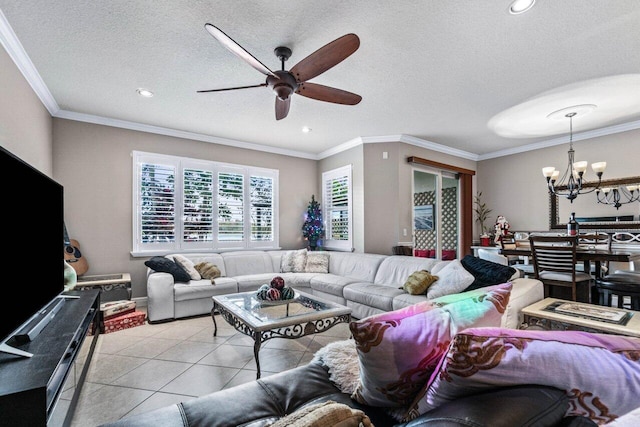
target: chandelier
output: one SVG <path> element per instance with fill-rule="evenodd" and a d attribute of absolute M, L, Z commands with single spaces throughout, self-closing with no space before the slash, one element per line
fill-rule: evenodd
<path fill-rule="evenodd" d="M 608 187 L 596 190 L 596 194 L 598 203 L 614 205 L 613 206 L 618 210 L 622 205 L 634 202 L 640 200 L 640 185 L 628 185 L 624 186 L 621 186 L 617 188 L 610 188 Z M 623 202 L 622 197 L 623 195 L 625 199 Z"/>
<path fill-rule="evenodd" d="M 572 123 L 573 117 L 577 115 L 577 111 L 570 111 L 563 116 L 569 118 L 570 128 L 570 134 L 567 169 L 559 180 L 560 171 L 555 169 L 555 167 L 546 167 L 542 168 L 542 172 L 546 179 L 548 188 L 550 194 L 565 197 L 572 203 L 578 195 L 590 193 L 599 189 L 602 180 L 602 176 L 606 166 L 606 162 L 598 162 L 591 165 L 593 170 L 597 175 L 599 181 L 595 184 L 588 183 L 583 179 L 588 165 L 587 161 L 574 162 L 573 135 Z M 557 116 L 557 113 L 565 111 L 565 109 L 552 113 L 547 117 Z M 586 106 L 575 106 L 579 109 Z M 569 109 L 575 108 L 571 106 Z"/>

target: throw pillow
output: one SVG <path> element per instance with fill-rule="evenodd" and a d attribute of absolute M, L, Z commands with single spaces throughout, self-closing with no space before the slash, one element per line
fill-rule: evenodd
<path fill-rule="evenodd" d="M 637 407 L 640 394 L 640 338 L 635 338 L 575 331 L 541 331 L 498 328 L 470 328 L 455 336 L 436 373 L 425 388 L 425 392 L 417 398 L 411 413 L 414 417 L 458 397 L 496 388 L 522 384 L 536 384 L 555 387 L 565 391 L 571 401 L 566 416 L 586 416 L 599 425 L 610 422 Z"/>
<path fill-rule="evenodd" d="M 448 261 L 442 269 L 438 271 L 438 280 L 429 287 L 427 293 L 427 299 L 433 299 L 442 296 L 461 292 L 471 285 L 475 279 L 474 276 L 465 269 L 459 260 Z"/>
<path fill-rule="evenodd" d="M 306 263 L 304 271 L 310 273 L 329 273 L 329 254 L 322 252 L 312 252 L 314 251 L 306 253 Z"/>
<path fill-rule="evenodd" d="M 146 266 L 157 272 L 163 272 L 170 273 L 173 277 L 175 282 L 189 282 L 191 279 L 190 275 L 180 266 L 170 259 L 160 256 L 156 256 L 144 262 Z"/>
<path fill-rule="evenodd" d="M 349 407 L 350 406 L 330 400 L 321 403 L 313 404 L 301 408 L 271 424 L 267 425 L 271 427 L 323 427 L 330 426 L 353 427 L 374 427 L 369 418 L 363 411 Z"/>
<path fill-rule="evenodd" d="M 203 279 L 211 279 L 214 284 L 214 279 L 221 276 L 221 272 L 219 268 L 215 265 L 209 262 L 204 262 L 204 261 L 194 265 L 195 270 L 196 269 Z"/>
<path fill-rule="evenodd" d="M 281 272 L 304 272 L 306 263 L 307 253 L 307 249 L 302 249 L 296 250 L 287 251 L 282 255 L 281 262 Z"/>
<path fill-rule="evenodd" d="M 432 374 L 453 336 L 463 329 L 474 326 L 499 326 L 509 300 L 512 284 L 506 284 L 474 291 L 447 304 L 426 301 L 394 311 L 371 316 L 361 320 L 350 322 L 350 329 L 357 348 L 360 368 L 360 377 L 358 385 L 351 397 L 360 403 L 381 407 L 407 407 Z"/>
<path fill-rule="evenodd" d="M 464 268 L 474 276 L 474 282 L 465 290 L 471 290 L 486 286 L 489 286 L 506 282 L 512 278 L 517 271 L 515 268 L 499 264 L 470 255 L 467 255 L 460 261 Z"/>
<path fill-rule="evenodd" d="M 420 270 L 412 273 L 404 284 L 402 289 L 412 295 L 418 295 L 425 294 L 430 285 L 434 283 L 438 278 L 438 276 L 431 275 L 428 270 Z"/>
<path fill-rule="evenodd" d="M 191 260 L 187 258 L 182 255 L 177 254 L 173 256 L 173 260 L 187 272 L 190 276 L 191 280 L 198 280 L 202 279 L 200 273 L 195 269 L 195 265 Z"/>

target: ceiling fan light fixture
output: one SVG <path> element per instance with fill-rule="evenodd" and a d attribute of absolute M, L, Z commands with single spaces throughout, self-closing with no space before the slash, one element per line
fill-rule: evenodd
<path fill-rule="evenodd" d="M 509 8 L 509 13 L 515 15 L 521 14 L 526 12 L 532 8 L 535 4 L 535 0 L 514 0 L 511 4 Z"/>

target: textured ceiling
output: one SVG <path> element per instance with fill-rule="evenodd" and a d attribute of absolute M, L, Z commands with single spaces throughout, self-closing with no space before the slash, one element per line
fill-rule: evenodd
<path fill-rule="evenodd" d="M 636 0 L 539 0 L 531 11 L 517 16 L 508 14 L 509 0 L 473 1 L 429 0 L 392 2 L 376 0 L 372 1 L 194 1 L 142 0 L 138 1 L 0 0 L 0 10 L 59 108 L 58 117 L 90 116 L 132 122 L 316 155 L 359 137 L 406 135 L 479 155 L 542 142 L 568 129 L 546 118 L 547 113 L 575 104 L 598 104 L 598 110 L 573 124 L 575 132 L 640 121 L 640 2 Z M 345 61 L 310 81 L 357 93 L 364 98 L 356 107 L 332 104 L 293 95 L 289 117 L 276 122 L 274 114 L 274 94 L 264 87 L 225 92 L 198 94 L 197 90 L 261 84 L 264 76 L 224 48 L 203 28 L 206 22 L 216 25 L 272 70 L 281 67 L 272 50 L 281 44 L 294 50 L 287 69 L 317 49 L 348 32 L 359 35 L 361 47 Z M 527 127 L 524 136 L 512 129 L 508 137 L 497 134 L 488 124 L 505 119 L 506 110 L 521 114 L 525 105 Z M 601 87 L 603 80 L 625 95 L 623 112 L 619 100 Z M 153 99 L 140 98 L 135 91 L 141 86 L 155 92 Z M 306 135 L 300 131 L 304 125 L 313 129 Z"/>

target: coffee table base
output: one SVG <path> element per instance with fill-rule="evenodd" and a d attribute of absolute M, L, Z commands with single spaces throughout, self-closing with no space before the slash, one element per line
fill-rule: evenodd
<path fill-rule="evenodd" d="M 261 375 L 259 357 L 259 351 L 262 343 L 273 338 L 279 338 L 294 339 L 313 334 L 325 332 L 340 323 L 349 323 L 351 319 L 350 314 L 329 317 L 300 323 L 278 328 L 262 330 L 262 331 L 255 330 L 222 306 L 214 302 L 214 304 L 211 314 L 214 325 L 214 336 L 217 336 L 217 323 L 215 317 L 215 311 L 219 312 L 224 319 L 239 332 L 253 338 L 254 342 L 254 357 L 256 362 L 257 372 L 257 380 Z"/>

